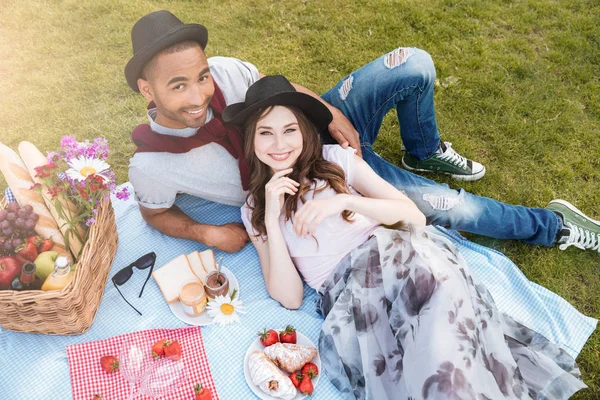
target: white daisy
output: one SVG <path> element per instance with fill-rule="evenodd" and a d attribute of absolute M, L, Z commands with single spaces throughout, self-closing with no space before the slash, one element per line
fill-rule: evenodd
<path fill-rule="evenodd" d="M 65 172 L 70 178 L 79 181 L 84 181 L 88 175 L 95 174 L 99 175 L 106 179 L 106 178 L 100 174 L 111 167 L 107 163 L 101 160 L 92 158 L 83 157 L 79 157 L 71 160 L 68 164 L 70 169 Z"/>
<path fill-rule="evenodd" d="M 245 308 L 242 304 L 242 300 L 236 299 L 232 300 L 228 297 L 224 296 L 217 296 L 216 298 L 208 303 L 207 312 L 209 317 L 214 318 L 214 322 L 220 325 L 227 325 L 236 322 L 240 322 L 239 314 L 245 313 Z"/>

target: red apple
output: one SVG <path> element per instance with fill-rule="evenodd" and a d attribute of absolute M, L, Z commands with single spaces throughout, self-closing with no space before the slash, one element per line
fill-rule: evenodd
<path fill-rule="evenodd" d="M 11 281 L 20 273 L 21 269 L 21 265 L 14 256 L 8 256 L 0 258 L 0 290 L 10 289 Z"/>

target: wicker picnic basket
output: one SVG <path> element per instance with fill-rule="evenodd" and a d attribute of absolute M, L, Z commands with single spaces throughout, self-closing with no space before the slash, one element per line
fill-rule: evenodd
<path fill-rule="evenodd" d="M 80 334 L 86 331 L 91 326 L 101 301 L 108 274 L 116 252 L 118 239 L 114 211 L 108 198 L 101 202 L 95 224 L 91 225 L 88 239 L 77 262 L 74 279 L 63 289 L 59 291 L 46 291 L 36 290 L 22 291 L 0 290 L 0 324 L 3 329 L 24 332 L 64 335 Z M 0 201 L 0 206 L 5 206 L 5 200 L 3 197 Z"/>

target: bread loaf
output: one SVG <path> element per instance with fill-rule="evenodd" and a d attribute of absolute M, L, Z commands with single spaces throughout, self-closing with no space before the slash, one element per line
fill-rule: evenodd
<path fill-rule="evenodd" d="M 57 224 L 48 209 L 39 193 L 30 189 L 34 182 L 22 160 L 17 153 L 7 146 L 0 142 L 0 170 L 20 206 L 31 205 L 35 213 L 39 215 L 39 219 L 36 224 L 35 231 L 44 238 L 51 238 L 55 244 L 53 249 L 59 253 L 66 256 L 72 261 L 72 257 L 65 248 L 64 238 L 58 228 Z"/>
<path fill-rule="evenodd" d="M 62 233 L 63 237 L 68 237 L 69 248 L 72 254 L 74 259 L 77 259 L 84 244 L 79 238 L 85 238 L 85 232 L 79 225 L 76 227 L 79 237 L 72 231 L 69 231 L 69 226 L 65 220 L 60 217 L 55 207 L 49 199 L 45 197 L 43 198 L 50 213 Z M 35 176 L 36 175 L 35 168 L 43 166 L 48 164 L 47 159 L 36 146 L 29 142 L 25 141 L 19 143 L 18 148 L 21 158 L 35 183 L 43 184 L 43 181 Z M 77 208 L 73 203 L 65 199 L 61 199 L 61 207 L 68 213 L 76 213 Z M 63 246 L 66 241 L 63 238 Z"/>

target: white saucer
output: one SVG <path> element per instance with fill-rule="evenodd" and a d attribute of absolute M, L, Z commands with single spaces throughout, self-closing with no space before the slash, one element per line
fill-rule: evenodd
<path fill-rule="evenodd" d="M 177 318 L 186 323 L 191 325 L 202 326 L 211 325 L 214 319 L 209 317 L 207 311 L 200 315 L 195 317 L 191 317 L 184 312 L 179 301 L 177 301 L 168 304 L 172 312 Z M 239 297 L 240 290 L 239 289 L 239 284 L 236 278 L 230 270 L 226 267 L 222 266 L 221 272 L 226 275 L 229 281 L 229 287 L 228 296 L 231 296 L 233 290 L 237 289 L 236 298 Z"/>
<path fill-rule="evenodd" d="M 258 386 L 253 384 L 252 381 L 248 365 L 248 358 L 255 350 L 263 351 L 264 347 L 261 343 L 258 337 L 251 344 L 246 353 L 244 360 L 244 374 L 247 384 L 255 395 L 262 400 L 282 400 L 272 396 L 262 391 Z M 297 340 L 297 344 L 305 346 L 310 346 L 317 349 L 317 355 L 310 362 L 316 365 L 319 373 L 316 377 L 312 379 L 313 388 L 316 389 L 322 373 L 321 361 L 318 349 L 309 338 L 296 330 Z M 292 400 L 298 400 L 306 398 L 308 396 L 298 392 L 297 396 Z M 290 374 L 282 370 L 285 376 L 289 376 Z M 279 332 L 285 329 L 274 329 Z"/>

